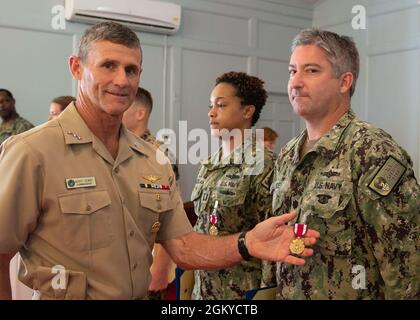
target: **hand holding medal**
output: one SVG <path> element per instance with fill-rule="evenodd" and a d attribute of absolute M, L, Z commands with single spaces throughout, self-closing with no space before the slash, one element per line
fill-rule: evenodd
<path fill-rule="evenodd" d="M 303 258 L 313 255 L 313 250 L 309 247 L 315 244 L 320 235 L 316 230 L 312 230 L 303 224 L 298 224 L 294 226 L 287 225 L 287 223 L 294 220 L 297 216 L 297 212 L 293 212 L 270 218 L 258 224 L 251 230 L 247 233 L 245 246 L 251 256 L 262 260 L 284 262 L 296 265 L 304 265 L 305 261 Z"/>

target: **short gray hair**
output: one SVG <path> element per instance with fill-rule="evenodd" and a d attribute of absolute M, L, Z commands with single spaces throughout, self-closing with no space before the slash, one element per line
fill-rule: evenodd
<path fill-rule="evenodd" d="M 358 50 L 357 49 L 355 43 L 351 37 L 345 36 L 341 36 L 333 32 L 321 30 L 316 28 L 310 28 L 302 31 L 295 37 L 292 43 L 291 50 L 293 52 L 297 46 L 306 45 L 315 45 L 325 50 L 328 59 L 332 66 L 335 77 L 339 77 L 346 72 L 351 72 L 353 75 L 353 82 L 350 91 L 350 98 L 354 94 L 360 66 Z"/>
<path fill-rule="evenodd" d="M 78 56 L 83 62 L 86 58 L 89 50 L 92 43 L 99 41 L 108 41 L 116 44 L 120 44 L 125 46 L 129 48 L 139 48 L 141 52 L 141 47 L 140 42 L 136 34 L 129 28 L 125 26 L 115 22 L 101 22 L 90 27 L 85 31 L 80 41 Z"/>

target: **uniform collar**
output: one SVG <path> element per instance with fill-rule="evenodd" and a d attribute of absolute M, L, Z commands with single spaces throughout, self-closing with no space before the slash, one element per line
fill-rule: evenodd
<path fill-rule="evenodd" d="M 66 145 L 67 144 L 82 144 L 89 143 L 93 141 L 93 134 L 84 121 L 78 112 L 73 101 L 68 107 L 67 106 L 58 119 L 57 120 L 59 124 L 62 129 Z"/>
<path fill-rule="evenodd" d="M 98 138 L 96 138 L 80 115 L 76 108 L 74 103 L 72 102 L 62 113 L 57 119 L 58 122 L 62 129 L 66 145 L 67 144 L 80 144 L 93 143 L 94 147 L 97 143 Z M 126 150 L 128 147 L 144 155 L 146 153 L 143 146 L 139 142 L 140 139 L 130 132 L 122 125 L 120 131 L 120 137 L 119 139 L 120 149 L 119 153 L 123 152 L 124 159 L 131 156 L 130 149 Z M 117 157 L 121 157 L 120 153 Z"/>
<path fill-rule="evenodd" d="M 351 109 L 345 113 L 333 127 L 322 137 L 318 141 L 315 145 L 313 149 L 307 153 L 315 152 L 328 159 L 332 159 L 344 136 L 345 129 L 348 127 L 351 122 L 355 117 L 354 113 Z M 300 150 L 307 137 L 307 131 L 305 130 L 295 139 L 295 143 L 291 144 L 283 153 L 289 153 L 289 157 L 292 158 L 292 163 L 298 164 L 300 160 Z"/>

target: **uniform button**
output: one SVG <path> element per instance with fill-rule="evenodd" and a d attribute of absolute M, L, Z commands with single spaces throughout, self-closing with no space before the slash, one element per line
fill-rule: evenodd
<path fill-rule="evenodd" d="M 133 266 L 134 271 L 137 267 L 137 265 L 136 261 L 133 265 Z"/>
<path fill-rule="evenodd" d="M 86 207 L 86 211 L 91 211 L 91 209 L 92 209 L 90 205 L 88 204 Z"/>
<path fill-rule="evenodd" d="M 114 171 L 116 172 L 114 173 L 118 173 L 119 172 L 119 168 L 117 166 Z"/>
<path fill-rule="evenodd" d="M 129 232 L 129 236 L 132 237 L 134 236 L 134 231 L 132 230 Z"/>

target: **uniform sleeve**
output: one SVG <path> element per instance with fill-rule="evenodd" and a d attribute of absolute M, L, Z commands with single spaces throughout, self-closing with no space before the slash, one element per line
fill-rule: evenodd
<path fill-rule="evenodd" d="M 386 299 L 409 299 L 418 298 L 419 289 L 419 225 L 420 203 L 420 188 L 413 173 L 411 160 L 404 150 L 397 148 L 392 148 L 373 146 L 367 152 L 366 162 L 364 166 L 366 169 L 362 174 L 359 180 L 357 199 L 360 212 L 365 224 L 373 253 L 377 261 L 384 284 Z"/>
<path fill-rule="evenodd" d="M 23 246 L 27 239 L 29 234 L 35 229 L 41 205 L 41 197 L 43 188 L 41 163 L 32 151 L 31 147 L 25 141 L 18 137 L 12 137 L 0 146 L 0 179 L 1 183 L 0 192 L 0 253 L 13 253 L 19 250 Z"/>
<path fill-rule="evenodd" d="M 257 176 L 255 180 L 252 184 L 254 186 L 252 194 L 253 194 L 253 211 L 257 212 L 260 222 L 272 216 L 272 196 L 270 192 L 270 187 L 272 182 L 274 171 L 274 155 L 270 153 L 271 154 L 267 155 L 264 164 L 263 172 Z M 276 263 L 267 261 L 262 261 L 262 274 L 261 287 L 264 287 L 276 284 Z M 268 152 L 267 150 L 264 151 Z"/>

